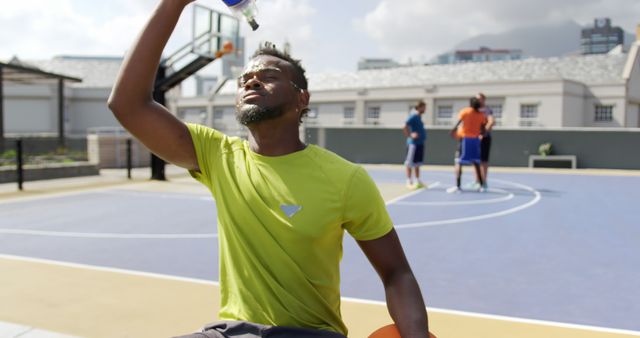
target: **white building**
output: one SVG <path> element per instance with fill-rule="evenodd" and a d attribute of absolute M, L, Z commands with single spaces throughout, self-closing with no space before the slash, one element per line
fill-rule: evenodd
<path fill-rule="evenodd" d="M 332 74 L 309 74 L 311 98 L 310 113 L 305 123 L 330 127 L 350 125 L 401 126 L 412 107 L 419 98 L 428 104 L 425 122 L 431 125 L 450 125 L 454 123 L 458 111 L 468 105 L 468 99 L 479 92 L 485 93 L 489 105 L 493 108 L 499 125 L 507 127 L 640 127 L 640 42 L 635 42 L 630 51 L 598 55 L 579 55 L 555 58 L 443 65 L 432 65 L 369 70 Z M 232 133 L 240 129 L 234 118 L 235 81 L 229 81 L 222 86 L 217 94 L 210 97 L 179 98 L 175 103 L 179 115 Z"/>
<path fill-rule="evenodd" d="M 310 74 L 311 107 L 306 123 L 332 127 L 353 125 L 398 127 L 403 124 L 411 108 L 419 98 L 428 103 L 425 122 L 430 125 L 449 125 L 453 123 L 459 110 L 468 105 L 468 98 L 479 92 L 485 93 L 500 125 L 508 127 L 640 127 L 640 42 L 635 42 L 629 52 L 542 59 L 439 65 L 416 66 L 329 74 Z M 121 58 L 71 57 L 58 57 L 47 61 L 31 61 L 27 63 L 48 71 L 80 78 L 83 82 L 67 84 L 64 91 L 65 131 L 70 135 L 85 135 L 89 127 L 120 127 L 105 103 L 121 63 Z M 4 83 L 4 135 L 43 133 L 56 134 L 57 130 L 57 91 L 54 85 L 26 85 Z M 180 98 L 174 90 L 168 96 L 168 107 L 182 119 L 209 125 L 232 134 L 243 133 L 235 118 L 235 81 L 222 77 L 216 95 Z"/>
<path fill-rule="evenodd" d="M 65 83 L 64 96 L 64 129 L 66 134 L 70 136 L 84 136 L 90 127 L 117 127 L 119 124 L 107 107 L 106 103 L 122 60 L 121 58 L 94 57 L 57 57 L 50 60 L 22 62 L 24 66 L 33 67 L 82 79 L 80 83 Z M 20 134 L 56 134 L 58 129 L 57 109 L 58 105 L 57 84 L 35 84 L 27 81 L 23 83 L 4 82 L 4 129 L 5 135 Z"/>

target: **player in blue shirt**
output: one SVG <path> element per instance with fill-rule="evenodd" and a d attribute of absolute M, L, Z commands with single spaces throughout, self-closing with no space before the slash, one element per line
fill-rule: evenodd
<path fill-rule="evenodd" d="M 404 134 L 407 138 L 407 153 L 405 161 L 407 180 L 407 186 L 411 189 L 417 189 L 425 187 L 424 183 L 420 179 L 420 167 L 423 163 L 424 150 L 424 146 L 426 138 L 426 131 L 421 118 L 426 110 L 426 103 L 420 99 L 409 117 L 406 121 L 403 130 Z M 414 185 L 412 177 L 412 170 L 416 180 Z"/>

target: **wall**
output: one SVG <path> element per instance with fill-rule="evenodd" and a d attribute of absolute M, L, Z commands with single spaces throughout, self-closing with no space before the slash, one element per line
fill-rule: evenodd
<path fill-rule="evenodd" d="M 583 84 L 570 81 L 565 81 L 564 86 L 564 91 L 562 109 L 562 127 L 582 127 L 585 120 L 584 112 L 586 111 L 584 104 L 585 100 L 585 96 L 587 93 L 587 88 Z"/>
<path fill-rule="evenodd" d="M 99 175 L 99 170 L 96 165 L 83 162 L 81 163 L 50 164 L 48 165 L 28 165 L 24 167 L 24 182 L 40 180 L 86 176 Z M 4 183 L 17 182 L 17 169 L 4 167 L 0 169 L 0 183 Z"/>
<path fill-rule="evenodd" d="M 550 141 L 553 145 L 555 155 L 577 155 L 578 168 L 640 169 L 640 156 L 635 156 L 640 140 L 640 129 L 602 129 L 588 128 L 545 129 L 523 128 L 500 128 L 493 131 L 493 145 L 491 153 L 491 165 L 523 167 L 528 166 L 528 155 L 537 154 L 538 145 Z M 399 128 L 326 128 L 307 127 L 305 133 L 307 142 L 321 145 L 352 161 L 360 163 L 378 163 L 401 164 L 405 156 L 405 140 Z M 430 127 L 428 133 L 425 159 L 427 164 L 452 165 L 456 143 L 448 134 L 448 128 Z"/>
<path fill-rule="evenodd" d="M 67 110 L 69 125 L 66 132 L 73 135 L 85 135 L 88 128 L 97 127 L 120 127 L 120 124 L 109 109 L 107 105 L 107 98 L 110 94 L 111 89 L 97 89 L 83 88 L 81 89 L 65 90 L 72 96 L 67 98 Z"/>
<path fill-rule="evenodd" d="M 58 140 L 57 136 L 31 136 L 27 137 L 20 137 L 23 141 L 23 151 L 27 154 L 41 154 L 53 152 L 58 148 Z M 86 137 L 68 137 L 65 139 L 65 143 L 68 150 L 74 151 L 85 152 L 87 151 L 87 142 Z M 4 141 L 4 145 L 0 144 L 0 153 L 3 150 L 15 149 L 17 137 L 6 137 Z"/>

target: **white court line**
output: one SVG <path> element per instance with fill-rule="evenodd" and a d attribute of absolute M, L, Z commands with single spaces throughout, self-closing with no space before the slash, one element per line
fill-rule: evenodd
<path fill-rule="evenodd" d="M 492 189 L 487 190 L 490 192 L 494 192 L 499 193 L 507 195 L 505 196 L 490 199 L 486 199 L 463 201 L 433 201 L 417 202 L 401 201 L 396 203 L 396 205 L 404 205 L 427 206 L 431 205 L 436 206 L 464 205 L 485 204 L 497 203 L 500 202 L 507 201 L 514 198 L 514 194 L 501 189 Z"/>
<path fill-rule="evenodd" d="M 397 229 L 418 228 L 423 227 L 450 224 L 462 223 L 467 222 L 487 219 L 504 216 L 510 214 L 526 209 L 538 203 L 541 199 L 541 194 L 536 190 L 528 186 L 506 180 L 492 179 L 495 181 L 521 188 L 530 192 L 534 195 L 534 198 L 530 201 L 524 204 L 512 208 L 497 212 L 474 216 L 442 220 L 425 222 L 410 223 L 397 225 L 394 227 Z"/>
<path fill-rule="evenodd" d="M 74 263 L 54 260 L 6 254 L 0 254 L 0 259 L 12 260 L 51 265 L 90 270 L 95 271 L 108 272 L 129 275 L 162 279 L 200 284 L 213 285 L 219 285 L 219 283 L 214 281 L 202 279 L 183 277 L 175 276 L 171 275 L 154 273 L 132 270 L 100 266 L 80 263 Z"/>
<path fill-rule="evenodd" d="M 566 323 L 542 320 L 531 319 L 498 315 L 487 314 L 463 311 L 437 308 L 427 307 L 428 313 L 438 313 L 486 319 L 510 322 L 529 324 L 555 327 L 591 331 L 616 334 L 624 334 L 636 336 L 640 336 L 640 331 L 627 330 L 594 326 L 587 325 Z M 342 301 L 373 305 L 377 305 L 386 306 L 386 302 L 345 297 L 341 297 Z"/>
<path fill-rule="evenodd" d="M 213 197 L 205 195 L 197 194 L 190 194 L 168 193 L 147 192 L 139 191 L 113 190 L 100 192 L 101 194 L 116 195 L 132 196 L 137 197 L 149 197 L 167 199 L 180 199 L 195 200 L 210 201 L 214 201 Z"/>
<path fill-rule="evenodd" d="M 28 229 L 0 228 L 0 234 L 21 235 L 74 238 L 107 239 L 201 239 L 218 238 L 218 233 L 178 233 L 174 234 L 168 233 L 102 233 L 80 232 L 51 231 L 45 230 Z M 54 196 L 46 196 L 45 198 L 51 198 L 78 195 L 78 194 L 91 193 L 142 196 L 149 196 L 161 198 L 188 199 L 195 200 L 213 201 L 212 197 L 192 195 L 192 196 L 186 194 L 182 195 L 178 194 L 157 194 L 146 192 L 138 192 L 113 189 L 113 188 L 102 188 L 91 191 L 84 191 L 80 192 L 64 193 Z M 14 202 L 24 201 L 26 200 L 17 200 Z M 34 199 L 43 199 L 42 197 Z"/>
<path fill-rule="evenodd" d="M 30 235 L 56 237 L 77 238 L 112 239 L 195 239 L 218 238 L 218 233 L 184 234 L 171 234 L 161 233 L 157 234 L 149 233 L 134 233 L 130 234 L 116 233 L 98 233 L 76 232 L 66 232 L 24 229 L 14 229 L 0 228 L 0 234 Z M 395 229 L 401 229 L 414 228 L 438 225 L 460 223 L 502 216 L 516 212 L 527 208 L 535 204 L 540 200 L 541 196 L 539 192 L 530 187 L 513 182 L 505 181 L 494 179 L 494 180 L 515 186 L 532 192 L 536 196 L 533 200 L 525 204 L 499 212 L 476 216 L 462 218 L 425 222 L 395 225 Z M 427 190 L 423 189 L 419 189 L 410 193 L 398 197 L 387 202 L 386 205 L 391 205 Z M 441 184 L 436 182 L 431 185 Z"/>
<path fill-rule="evenodd" d="M 101 233 L 79 232 L 51 231 L 27 229 L 16 229 L 0 228 L 0 234 L 23 235 L 28 235 L 54 237 L 79 238 L 112 239 L 197 239 L 218 238 L 218 233 L 188 233 L 184 234 L 156 233 L 132 233 L 128 234 L 120 233 Z"/>
<path fill-rule="evenodd" d="M 198 234 L 194 233 L 179 234 L 157 233 L 103 233 L 75 232 L 55 231 L 27 229 L 0 228 L 0 234 L 44 236 L 51 237 L 76 238 L 103 239 L 209 239 L 218 237 L 218 233 L 202 233 Z M 133 195 L 137 196 L 146 195 L 157 197 L 168 198 L 193 199 L 201 199 L 209 201 L 214 199 L 209 197 L 197 196 L 191 197 L 187 195 L 161 194 L 154 194 L 146 192 L 124 192 L 121 190 L 111 190 L 101 193 L 108 194 L 118 194 Z M 409 197 L 413 196 L 423 191 L 423 189 L 420 189 L 396 198 L 386 203 L 388 205 Z"/>
<path fill-rule="evenodd" d="M 431 189 L 439 186 L 442 184 L 439 181 L 429 184 L 428 183 L 426 189 Z"/>
<path fill-rule="evenodd" d="M 405 199 L 416 195 L 425 191 L 426 189 L 421 188 L 401 196 L 397 197 L 386 202 L 385 205 L 389 205 L 394 204 L 400 201 Z M 436 182 L 430 185 L 432 187 L 438 186 L 441 183 L 440 182 Z"/>
<path fill-rule="evenodd" d="M 45 259 L 13 255 L 0 254 L 0 259 L 20 261 L 81 269 L 104 272 L 108 272 L 120 274 L 191 283 L 202 285 L 219 286 L 218 281 L 176 276 L 164 274 L 145 272 L 125 269 L 105 267 L 79 263 L 74 263 Z M 496 315 L 446 309 L 427 307 L 428 312 L 439 313 L 503 321 L 566 328 L 592 331 L 617 334 L 625 334 L 635 336 L 640 336 L 640 331 L 627 330 L 558 322 L 548 321 Z M 377 305 L 386 306 L 386 302 L 348 297 L 341 297 L 341 301 L 373 305 Z"/>

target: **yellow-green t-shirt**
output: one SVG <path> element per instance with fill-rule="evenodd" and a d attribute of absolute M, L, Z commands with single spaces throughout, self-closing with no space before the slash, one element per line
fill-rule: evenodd
<path fill-rule="evenodd" d="M 387 234 L 393 226 L 377 188 L 364 169 L 320 147 L 309 145 L 303 150 L 282 156 L 270 157 L 260 155 L 250 150 L 247 142 L 235 137 L 229 137 L 213 129 L 201 125 L 187 124 L 195 147 L 200 171 L 191 174 L 210 189 L 216 202 L 218 216 L 221 304 L 219 318 L 223 320 L 240 320 L 272 325 L 325 329 L 348 334 L 340 313 L 339 263 L 342 255 L 342 241 L 345 228 L 356 240 L 372 240 Z"/>

